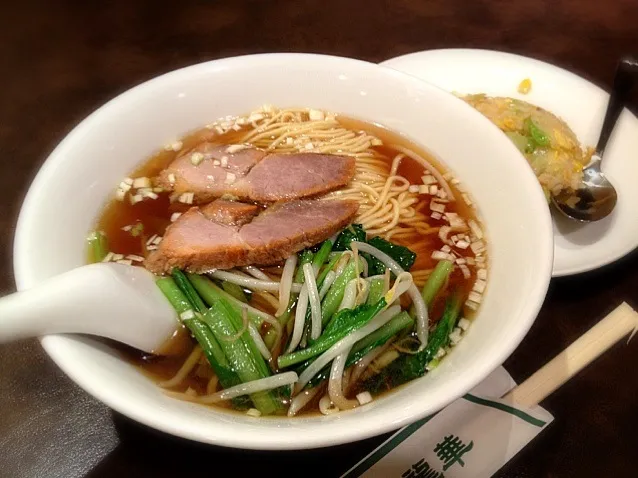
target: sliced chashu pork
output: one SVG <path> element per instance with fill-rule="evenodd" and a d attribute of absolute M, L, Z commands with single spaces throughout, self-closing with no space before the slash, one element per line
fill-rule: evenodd
<path fill-rule="evenodd" d="M 248 223 L 260 212 L 261 208 L 256 205 L 233 201 L 219 199 L 199 208 L 199 211 L 209 220 L 223 225 L 232 226 L 242 226 Z"/>
<path fill-rule="evenodd" d="M 153 273 L 168 273 L 175 267 L 193 272 L 201 273 L 216 269 L 227 269 L 239 266 L 276 264 L 292 254 L 325 240 L 351 223 L 358 209 L 358 202 L 351 200 L 295 200 L 288 202 L 275 204 L 254 217 L 259 207 L 246 205 L 241 206 L 225 201 L 215 201 L 207 206 L 191 208 L 168 227 L 158 248 L 148 256 L 145 265 Z M 246 206 L 241 214 L 237 215 L 238 208 Z M 234 213 L 222 212 L 231 207 Z"/>
<path fill-rule="evenodd" d="M 232 147 L 204 142 L 193 149 L 175 159 L 160 175 L 159 181 L 161 186 L 168 190 L 173 190 L 175 194 L 193 193 L 195 203 L 203 203 L 225 195 L 231 195 L 243 200 L 266 203 L 310 197 L 326 193 L 348 184 L 355 175 L 355 159 L 349 157 L 308 153 L 284 154 L 268 154 L 263 151 L 251 148 L 247 148 L 236 151 Z"/>

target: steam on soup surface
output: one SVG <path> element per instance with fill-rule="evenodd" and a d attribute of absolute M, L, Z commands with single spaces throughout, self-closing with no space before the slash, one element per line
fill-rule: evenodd
<path fill-rule="evenodd" d="M 325 414 L 361 406 L 380 394 L 425 374 L 449 354 L 466 331 L 487 284 L 487 245 L 470 197 L 455 178 L 425 152 L 389 130 L 340 115 L 312 109 L 282 109 L 266 106 L 245 116 L 224 118 L 164 148 L 121 182 L 99 220 L 89 248 L 91 260 L 113 261 L 149 269 L 158 276 L 158 285 L 179 313 L 182 326 L 170 344 L 155 355 L 127 354 L 169 394 L 180 399 L 237 410 L 253 415 L 296 415 L 318 411 Z"/>

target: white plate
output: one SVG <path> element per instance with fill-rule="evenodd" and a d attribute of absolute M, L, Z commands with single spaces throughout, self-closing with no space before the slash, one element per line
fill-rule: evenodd
<path fill-rule="evenodd" d="M 512 97 L 533 103 L 552 112 L 566 121 L 576 134 L 583 145 L 595 147 L 609 97 L 605 91 L 588 81 L 568 71 L 534 59 L 496 51 L 465 49 L 445 49 L 419 52 L 387 60 L 382 65 L 410 74 L 446 90 L 461 93 L 480 93 Z M 580 273 L 598 268 L 619 259 L 638 246 L 638 217 L 634 209 L 638 203 L 638 137 L 638 119 L 626 109 L 621 116 L 605 153 L 603 169 L 618 191 L 618 204 L 612 215 L 596 223 L 578 224 L 554 213 L 555 250 L 553 272 L 554 277 Z M 517 85 L 525 78 L 531 78 L 532 88 L 528 95 L 517 93 Z"/>

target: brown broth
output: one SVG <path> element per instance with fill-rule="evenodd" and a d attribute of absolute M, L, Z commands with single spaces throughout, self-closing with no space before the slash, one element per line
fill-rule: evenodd
<path fill-rule="evenodd" d="M 145 200 L 132 206 L 128 200 L 122 201 L 112 200 L 106 206 L 97 223 L 97 229 L 103 231 L 108 238 L 110 250 L 116 253 L 146 256 L 145 242 L 154 234 L 162 236 L 174 212 L 184 212 L 192 206 L 170 202 L 168 193 L 160 193 L 158 200 Z M 172 378 L 180 368 L 195 344 L 183 327 L 165 347 L 171 354 L 166 356 L 148 355 L 126 348 L 122 349 L 123 354 L 157 383 Z M 387 145 L 395 144 L 411 150 L 425 158 L 442 173 L 446 172 L 445 168 L 428 153 L 403 137 L 380 126 L 338 115 L 338 120 L 344 127 L 354 131 L 366 131 L 382 140 L 384 145 L 375 148 L 388 158 L 388 168 L 399 151 Z M 153 177 L 170 164 L 179 154 L 192 148 L 202 140 L 214 141 L 224 144 L 233 144 L 237 133 L 233 132 L 218 137 L 208 129 L 201 129 L 182 138 L 183 147 L 178 152 L 162 150 L 152 156 L 131 174 L 131 178 L 142 177 Z M 434 268 L 436 261 L 431 258 L 431 252 L 441 248 L 442 243 L 437 234 L 391 241 L 413 248 L 418 245 L 414 270 Z M 403 160 L 397 172 L 414 184 L 420 184 L 424 171 L 420 164 L 412 160 Z M 446 211 L 457 213 L 466 220 L 476 219 L 475 211 L 461 199 L 461 190 L 450 184 L 458 200 L 447 205 Z M 473 276 L 466 280 L 457 267 L 451 275 L 447 285 L 447 290 L 457 287 L 461 288 L 467 297 L 475 280 L 474 269 L 470 269 Z M 205 392 L 208 379 L 204 377 L 191 376 L 175 390 L 181 391 L 191 388 L 200 394 Z M 440 319 L 444 304 L 444 294 L 439 294 L 430 311 L 431 322 Z M 143 231 L 137 238 L 121 228 L 139 223 L 144 225 Z M 252 296 L 251 304 L 273 313 L 264 306 L 264 301 Z M 423 196 L 423 207 L 429 208 L 430 196 Z M 444 225 L 444 221 L 430 220 L 433 226 Z M 472 310 L 465 310 L 465 317 L 471 318 Z M 203 367 L 209 366 L 202 360 Z"/>

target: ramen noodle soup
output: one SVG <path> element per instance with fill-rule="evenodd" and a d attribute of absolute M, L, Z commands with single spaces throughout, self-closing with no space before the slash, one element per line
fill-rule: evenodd
<path fill-rule="evenodd" d="M 145 267 L 157 276 L 157 284 L 178 313 L 181 326 L 173 339 L 154 355 L 125 350 L 126 354 L 171 397 L 258 416 L 340 412 L 367 404 L 379 395 L 426 374 L 450 353 L 466 333 L 487 286 L 487 243 L 472 200 L 459 181 L 430 155 L 394 132 L 349 117 L 313 109 L 280 109 L 268 105 L 244 116 L 223 118 L 164 147 L 127 178 L 123 178 L 89 238 L 89 261 L 117 262 L 125 266 Z"/>

